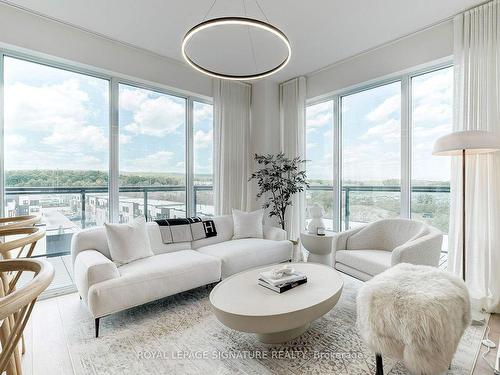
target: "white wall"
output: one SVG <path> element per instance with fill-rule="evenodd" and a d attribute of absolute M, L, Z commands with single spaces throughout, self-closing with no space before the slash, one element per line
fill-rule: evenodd
<path fill-rule="evenodd" d="M 453 24 L 451 20 L 403 38 L 391 43 L 348 59 L 316 72 L 307 75 L 307 99 L 319 97 L 343 89 L 406 70 L 451 56 L 453 52 Z"/>
<path fill-rule="evenodd" d="M 82 30 L 23 11 L 4 4 L 0 4 L 0 44 L 6 48 L 25 49 L 30 52 L 34 51 L 47 57 L 54 57 L 93 68 L 97 68 L 109 72 L 118 73 L 126 77 L 131 77 L 176 89 L 205 96 L 212 96 L 212 80 L 208 77 L 195 71 L 186 64 L 139 49 L 134 48 Z"/>

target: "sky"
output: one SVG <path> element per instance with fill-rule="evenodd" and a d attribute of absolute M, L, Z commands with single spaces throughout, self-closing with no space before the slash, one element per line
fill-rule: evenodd
<path fill-rule="evenodd" d="M 5 81 L 5 170 L 26 169 L 39 169 L 108 170 L 109 150 L 109 81 L 12 58 L 6 57 L 4 61 Z M 119 102 L 120 172 L 185 173 L 185 111 L 186 103 L 185 99 L 121 84 Z M 212 105 L 194 102 L 194 129 L 195 171 L 201 174 L 212 173 Z"/>
<path fill-rule="evenodd" d="M 17 59 L 5 57 L 5 166 L 7 170 L 22 169 L 45 169 L 108 170 L 109 146 L 109 81 Z M 120 152 L 120 172 L 183 173 L 185 168 L 185 99 L 120 84 L 119 116 Z M 344 179 L 361 180 L 400 179 L 400 83 L 396 82 L 342 98 L 343 173 Z M 449 180 L 449 158 L 431 156 L 432 146 L 436 138 L 451 131 L 453 68 L 448 68 L 415 77 L 412 81 L 413 152 L 412 179 L 443 181 Z M 307 107 L 306 157 L 309 161 L 307 167 L 309 178 L 322 179 L 333 184 L 333 103 L 329 101 Z M 213 134 L 212 105 L 194 102 L 194 152 L 195 174 L 212 174 Z"/>
<path fill-rule="evenodd" d="M 380 181 L 388 179 L 400 179 L 401 155 L 400 145 L 401 141 L 401 91 L 399 82 L 389 84 L 343 97 L 341 101 L 343 179 L 360 181 Z M 412 78 L 412 178 L 416 180 L 449 181 L 449 158 L 432 156 L 432 147 L 435 139 L 452 131 L 453 68 L 447 68 Z M 312 179 L 323 179 L 331 182 L 333 173 L 333 105 L 332 100 L 307 107 L 306 116 L 306 157 L 309 161 L 307 165 L 308 177 Z"/>

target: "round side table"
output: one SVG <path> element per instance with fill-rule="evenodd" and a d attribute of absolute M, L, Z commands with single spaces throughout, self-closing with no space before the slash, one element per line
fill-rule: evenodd
<path fill-rule="evenodd" d="M 311 234 L 306 231 L 301 231 L 301 242 L 304 247 L 309 253 L 307 261 L 312 262 L 324 264 L 332 267 L 332 240 L 335 233 L 333 232 L 327 231 L 324 236 L 319 236 L 315 234 Z"/>

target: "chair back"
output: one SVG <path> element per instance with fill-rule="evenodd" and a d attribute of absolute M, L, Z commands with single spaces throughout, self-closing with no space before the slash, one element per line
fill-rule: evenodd
<path fill-rule="evenodd" d="M 31 257 L 38 241 L 45 236 L 45 230 L 40 227 L 17 227 L 5 229 L 0 229 L 0 238 L 3 238 L 3 242 L 0 242 L 0 255 L 5 259 L 24 257 L 28 258 Z M 18 250 L 14 257 L 12 253 L 15 250 Z M 28 251 L 24 254 L 25 249 Z"/>
<path fill-rule="evenodd" d="M 354 250 L 381 250 L 392 251 L 397 247 L 412 240 L 430 233 L 430 227 L 426 224 L 418 221 L 407 219 L 384 219 L 369 224 L 358 232 L 349 237 L 347 241 L 347 248 Z"/>
<path fill-rule="evenodd" d="M 23 215 L 25 216 L 20 216 L 4 218 L 0 218 L 0 230 L 23 227 L 28 227 L 33 226 L 41 221 L 41 216 L 37 215 Z"/>
<path fill-rule="evenodd" d="M 0 373 L 4 373 L 12 360 L 12 356 L 22 335 L 30 316 L 36 301 L 39 296 L 50 284 L 54 276 L 54 269 L 52 265 L 45 260 L 33 259 L 0 260 L 0 320 L 2 320 L 2 341 L 0 357 Z M 8 274 L 14 272 L 18 274 L 25 272 L 30 272 L 34 273 L 34 277 L 24 285 L 17 287 L 15 282 L 13 285 L 9 280 Z"/>

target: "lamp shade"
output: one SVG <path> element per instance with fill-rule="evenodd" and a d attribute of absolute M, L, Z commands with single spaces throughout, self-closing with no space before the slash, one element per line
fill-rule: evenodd
<path fill-rule="evenodd" d="M 500 150 L 500 136 L 492 132 L 475 130 L 468 131 L 462 131 L 454 132 L 439 138 L 434 144 L 432 155 L 460 155 L 464 149 L 466 154 L 476 154 L 496 152 Z"/>

